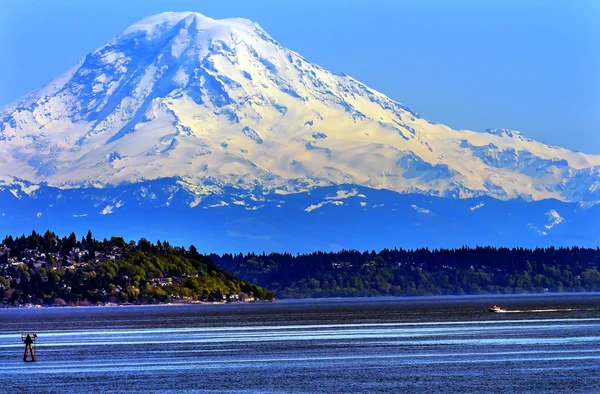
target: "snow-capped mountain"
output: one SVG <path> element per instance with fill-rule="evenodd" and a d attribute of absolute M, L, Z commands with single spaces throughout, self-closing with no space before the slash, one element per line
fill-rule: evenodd
<path fill-rule="evenodd" d="M 415 112 L 346 75 L 333 74 L 280 45 L 258 25 L 245 19 L 214 20 L 194 12 L 158 14 L 132 25 L 114 39 L 85 57 L 80 63 L 39 90 L 0 111 L 0 185 L 24 185 L 35 190 L 41 184 L 63 189 L 102 187 L 178 177 L 178 182 L 192 196 L 190 206 L 229 188 L 260 194 L 288 194 L 314 190 L 318 187 L 347 184 L 398 192 L 461 198 L 484 196 L 505 199 L 585 201 L 600 201 L 600 156 L 574 152 L 529 140 L 515 130 L 494 129 L 483 132 L 456 130 L 424 120 Z"/>

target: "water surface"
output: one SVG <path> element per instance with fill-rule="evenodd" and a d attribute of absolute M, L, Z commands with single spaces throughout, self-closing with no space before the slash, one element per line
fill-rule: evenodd
<path fill-rule="evenodd" d="M 488 297 L 396 298 L 296 301 L 256 304 L 40 309 L 0 310 L 0 387 L 7 392 L 38 391 L 42 392 L 157 391 L 183 390 L 213 392 L 436 392 L 600 392 L 600 295 L 582 295 L 513 297 L 494 298 Z M 38 332 L 37 363 L 22 363 L 21 330 Z M 488 313 L 487 306 L 501 304 L 507 313 Z"/>

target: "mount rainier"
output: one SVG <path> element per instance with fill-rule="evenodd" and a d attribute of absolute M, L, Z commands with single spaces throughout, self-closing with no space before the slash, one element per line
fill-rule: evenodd
<path fill-rule="evenodd" d="M 167 214 L 161 219 L 167 228 L 177 222 L 179 227 L 155 235 L 187 242 L 210 233 L 212 242 L 222 245 L 271 249 L 302 248 L 302 241 L 315 226 L 324 230 L 306 248 L 354 247 L 351 239 L 364 239 L 359 229 L 350 235 L 335 226 L 341 215 L 353 217 L 355 229 L 382 215 L 408 221 L 399 227 L 395 221 L 380 229 L 388 235 L 380 239 L 387 246 L 400 245 L 406 232 L 419 230 L 424 236 L 413 240 L 411 246 L 481 243 L 508 244 L 522 242 L 533 244 L 574 242 L 598 245 L 593 218 L 599 215 L 595 202 L 600 200 L 600 157 L 545 145 L 507 129 L 489 129 L 484 132 L 457 130 L 425 120 L 414 111 L 346 75 L 330 73 L 277 43 L 257 24 L 244 19 L 214 20 L 194 12 L 163 13 L 139 21 L 38 91 L 0 110 L 0 209 L 6 230 L 52 225 L 58 218 L 66 226 L 114 231 L 129 221 L 143 223 L 142 217 Z M 206 225 L 206 234 L 190 234 L 180 223 L 185 220 Z M 448 230 L 464 221 L 465 228 L 448 238 Z M 293 227 L 277 228 L 284 215 Z M 520 220 L 507 220 L 512 211 Z M 131 230 L 131 236 L 145 235 L 140 231 Z"/>

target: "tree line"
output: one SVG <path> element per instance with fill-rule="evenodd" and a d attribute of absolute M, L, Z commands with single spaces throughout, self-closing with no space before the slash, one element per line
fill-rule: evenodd
<path fill-rule="evenodd" d="M 600 249 L 572 247 L 568 248 L 538 248 L 534 249 L 482 247 L 472 248 L 464 247 L 456 249 L 418 249 L 414 250 L 394 249 L 385 249 L 379 252 L 346 250 L 334 253 L 318 252 L 300 255 L 286 253 L 258 254 L 238 254 L 210 255 L 211 260 L 235 275 L 276 292 L 279 298 L 375 296 L 452 295 L 475 294 L 516 294 L 523 293 L 600 291 Z"/>
<path fill-rule="evenodd" d="M 201 255 L 193 245 L 188 249 L 171 245 L 165 241 L 151 242 L 145 239 L 127 242 L 121 236 L 97 241 L 90 232 L 78 239 L 73 232 L 67 237 L 59 237 L 50 230 L 42 234 L 34 232 L 27 236 L 7 236 L 0 244 L 0 303 L 14 305 L 26 303 L 52 305 L 114 303 L 152 303 L 202 301 L 230 301 L 281 298 L 490 294 L 518 294 L 523 293 L 600 291 L 600 249 L 572 247 L 568 248 L 503 248 L 487 247 L 448 249 L 385 249 L 379 252 L 347 250 L 296 255 L 288 253 Z"/>

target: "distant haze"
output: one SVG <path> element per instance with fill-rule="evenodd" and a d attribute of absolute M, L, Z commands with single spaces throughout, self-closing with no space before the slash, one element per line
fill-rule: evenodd
<path fill-rule="evenodd" d="M 191 10 L 216 18 L 240 16 L 256 21 L 283 45 L 302 54 L 308 60 L 336 72 L 344 72 L 417 111 L 427 119 L 457 128 L 480 129 L 502 127 L 520 130 L 524 135 L 543 142 L 589 153 L 600 153 L 600 139 L 596 130 L 600 120 L 600 7 L 596 1 L 484 1 L 437 2 L 433 1 L 327 1 L 307 0 L 303 2 L 226 0 L 216 2 L 196 1 L 91 1 L 81 2 L 61 0 L 52 1 L 4 1 L 0 15 L 0 51 L 4 58 L 0 65 L 0 105 L 4 105 L 41 86 L 142 17 L 164 11 Z"/>

